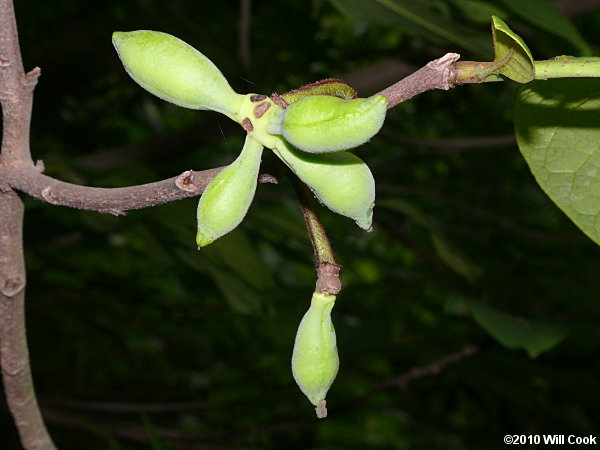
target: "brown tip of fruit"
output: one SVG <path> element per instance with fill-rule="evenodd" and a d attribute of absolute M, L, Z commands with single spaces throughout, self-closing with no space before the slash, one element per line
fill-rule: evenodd
<path fill-rule="evenodd" d="M 315 409 L 317 418 L 321 419 L 327 417 L 327 415 L 326 400 L 321 400 L 317 405 Z"/>

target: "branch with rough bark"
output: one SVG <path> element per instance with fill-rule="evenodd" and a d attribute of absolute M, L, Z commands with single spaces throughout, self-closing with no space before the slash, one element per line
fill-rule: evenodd
<path fill-rule="evenodd" d="M 419 94 L 430 90 L 439 89 L 446 90 L 455 87 L 456 71 L 455 64 L 461 56 L 456 53 L 448 53 L 442 57 L 430 62 L 420 69 L 389 87 L 378 93 L 388 98 L 388 109 L 389 109 Z"/>
<path fill-rule="evenodd" d="M 11 187 L 38 199 L 54 205 L 59 205 L 117 215 L 125 215 L 126 211 L 145 208 L 200 195 L 215 175 L 221 171 L 224 167 L 198 171 L 187 170 L 175 177 L 160 181 L 146 184 L 120 188 L 105 188 L 84 186 L 63 182 L 42 174 L 38 167 L 0 167 L 0 179 L 8 183 Z M 276 178 L 269 174 L 260 174 L 259 183 L 277 183 Z"/>
<path fill-rule="evenodd" d="M 4 389 L 8 405 L 19 433 L 22 444 L 26 449 L 40 449 L 49 450 L 55 447 L 47 431 L 40 413 L 33 386 L 26 338 L 24 305 L 25 269 L 22 239 L 24 206 L 21 200 L 4 179 L 0 178 L 0 270 L 0 359 Z M 37 68 L 25 75 L 20 53 L 17 30 L 12 0 L 0 0 L 0 102 L 2 106 L 3 126 L 2 144 L 0 156 L 0 167 L 24 167 L 33 166 L 29 148 L 29 129 L 34 87 L 41 71 Z"/>

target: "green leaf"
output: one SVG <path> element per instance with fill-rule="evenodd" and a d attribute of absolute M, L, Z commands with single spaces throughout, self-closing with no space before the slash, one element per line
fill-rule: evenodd
<path fill-rule="evenodd" d="M 600 245 L 600 81 L 595 79 L 559 79 L 544 81 L 536 81 L 522 87 L 518 92 L 514 118 L 518 145 L 536 180 L 549 197 L 561 208 L 566 215 L 594 241 Z"/>
<path fill-rule="evenodd" d="M 459 294 L 453 293 L 445 299 L 443 310 L 445 314 L 453 316 L 465 317 L 471 315 L 471 310 L 469 304 L 470 300 Z"/>
<path fill-rule="evenodd" d="M 258 252 L 244 233 L 240 230 L 236 230 L 207 247 L 198 252 L 190 252 L 179 249 L 174 251 L 183 263 L 192 269 L 201 273 L 206 273 L 211 277 L 232 310 L 239 313 L 256 313 L 262 307 L 261 294 L 274 287 L 274 282 L 263 260 L 258 256 Z"/>
<path fill-rule="evenodd" d="M 255 209 L 250 212 L 253 222 L 256 226 L 264 231 L 266 230 L 283 237 L 287 240 L 293 240 L 305 243 L 309 241 L 304 223 L 299 221 L 297 216 L 286 209 L 282 208 L 277 209 L 273 208 L 268 208 L 263 205 L 260 210 Z"/>
<path fill-rule="evenodd" d="M 480 274 L 480 269 L 477 267 L 453 245 L 438 233 L 432 233 L 432 242 L 437 255 L 445 264 L 457 274 L 465 278 L 472 284 Z"/>
<path fill-rule="evenodd" d="M 567 332 L 566 328 L 558 324 L 542 321 L 534 321 L 510 315 L 478 302 L 470 300 L 469 305 L 475 321 L 501 344 L 508 348 L 526 350 L 530 357 L 534 358 L 556 346 L 566 338 Z"/>
<path fill-rule="evenodd" d="M 485 24 L 489 23 L 490 17 L 495 15 L 504 17 L 505 13 L 498 5 L 489 3 L 481 0 L 451 0 L 452 5 L 459 10 L 470 20 L 477 23 Z"/>
<path fill-rule="evenodd" d="M 433 247 L 437 255 L 452 271 L 468 280 L 471 284 L 479 277 L 481 270 L 472 261 L 451 243 L 449 239 L 443 235 L 442 228 L 436 220 L 422 211 L 414 205 L 404 200 L 386 198 L 378 201 L 376 206 L 385 208 L 405 214 L 413 222 L 426 228 L 431 234 L 431 239 Z"/>
<path fill-rule="evenodd" d="M 225 267 L 229 269 L 254 288 L 261 290 L 273 288 L 275 284 L 263 260 L 259 255 L 257 250 L 244 232 L 238 229 L 216 241 L 212 245 L 201 250 L 200 254 L 204 257 L 208 258 L 214 262 L 222 263 Z"/>
<path fill-rule="evenodd" d="M 398 25 L 411 34 L 419 36 L 431 41 L 442 42 L 446 41 L 459 46 L 481 57 L 489 57 L 489 49 L 484 35 L 473 28 L 460 24 L 439 12 L 439 2 L 426 1 L 422 0 L 418 2 L 407 0 L 377 0 L 373 1 L 355 0 L 329 0 L 333 5 L 340 11 L 356 21 L 370 23 L 379 23 L 389 25 Z"/>
<path fill-rule="evenodd" d="M 142 415 L 141 419 L 149 441 L 152 450 L 169 450 L 173 448 L 164 443 L 159 437 L 153 424 L 150 420 L 146 415 Z"/>
<path fill-rule="evenodd" d="M 503 20 L 493 15 L 492 20 L 492 30 L 495 56 L 493 61 L 500 67 L 495 67 L 493 73 L 498 73 L 503 75 L 516 82 L 525 83 L 533 80 L 535 72 L 534 64 L 534 60 L 529 49 L 521 37 L 514 33 Z"/>
<path fill-rule="evenodd" d="M 578 49 L 582 55 L 591 55 L 592 51 L 589 45 L 584 39 L 569 19 L 562 14 L 555 0 L 528 0 L 524 1 L 506 0 L 502 2 L 512 11 L 526 20 L 542 29 L 558 36 L 568 41 Z"/>
<path fill-rule="evenodd" d="M 238 277 L 226 270 L 210 264 L 206 266 L 209 273 L 225 298 L 230 308 L 237 313 L 255 313 L 259 311 L 261 306 L 260 296 Z"/>
<path fill-rule="evenodd" d="M 408 217 L 414 222 L 426 228 L 433 233 L 439 229 L 439 225 L 434 218 L 426 214 L 412 203 L 405 200 L 394 198 L 385 198 L 378 200 L 377 207 L 382 207 L 405 214 Z"/>

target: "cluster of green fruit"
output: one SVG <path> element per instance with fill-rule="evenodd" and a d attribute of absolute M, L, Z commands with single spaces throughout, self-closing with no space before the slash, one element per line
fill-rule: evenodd
<path fill-rule="evenodd" d="M 200 52 L 177 38 L 161 32 L 141 30 L 130 32 L 114 32 L 113 42 L 121 60 L 130 76 L 145 89 L 164 100 L 186 108 L 217 111 L 239 123 L 247 133 L 245 144 L 238 158 L 214 177 L 201 196 L 197 210 L 198 228 L 196 242 L 202 248 L 237 227 L 246 214 L 255 194 L 263 148 L 270 148 L 312 191 L 319 201 L 333 211 L 354 220 L 363 229 L 370 230 L 375 196 L 374 179 L 367 165 L 359 158 L 346 150 L 363 144 L 379 131 L 385 118 L 387 107 L 387 97 L 377 95 L 367 98 L 356 98 L 356 92 L 342 81 L 330 79 L 308 85 L 281 95 L 237 94 L 216 66 Z M 310 307 L 300 324 L 293 352 L 292 367 L 295 380 L 313 405 L 321 405 L 338 369 L 338 360 L 335 335 L 330 315 L 335 299 L 333 294 L 315 292 Z"/>

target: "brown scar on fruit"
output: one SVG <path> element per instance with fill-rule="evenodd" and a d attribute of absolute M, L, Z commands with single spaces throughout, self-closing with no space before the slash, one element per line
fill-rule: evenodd
<path fill-rule="evenodd" d="M 250 101 L 254 103 L 256 103 L 264 100 L 268 97 L 265 95 L 259 94 L 255 94 L 250 97 Z"/>
<path fill-rule="evenodd" d="M 253 130 L 253 125 L 250 119 L 249 118 L 245 118 L 242 122 L 242 126 L 244 130 L 248 132 L 252 132 Z"/>
<path fill-rule="evenodd" d="M 286 109 L 288 105 L 288 103 L 282 98 L 280 94 L 273 92 L 270 97 L 273 102 L 277 105 L 284 109 Z"/>
<path fill-rule="evenodd" d="M 263 102 L 255 107 L 253 112 L 255 117 L 258 118 L 262 117 L 267 110 L 271 107 L 271 103 L 267 102 Z"/>

